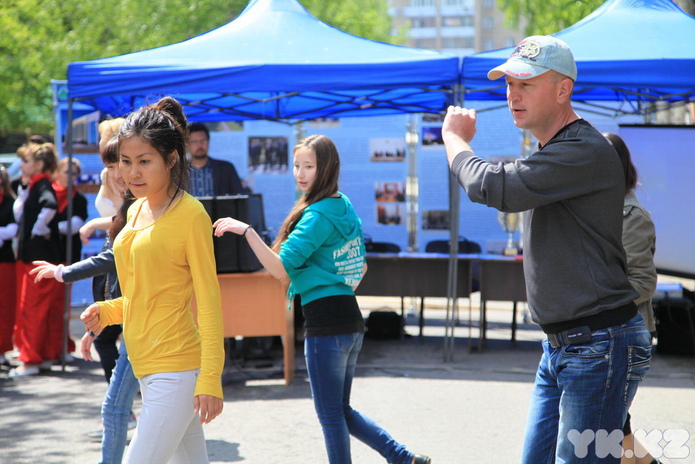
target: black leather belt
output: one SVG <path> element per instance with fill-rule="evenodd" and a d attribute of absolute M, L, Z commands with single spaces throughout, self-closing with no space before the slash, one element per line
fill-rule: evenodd
<path fill-rule="evenodd" d="M 551 346 L 556 349 L 566 345 L 575 345 L 587 343 L 592 340 L 591 329 L 587 326 L 583 326 L 565 330 L 555 334 L 547 334 L 547 338 Z"/>
<path fill-rule="evenodd" d="M 625 323 L 634 317 L 637 313 L 637 308 L 633 301 L 627 304 L 610 310 L 605 310 L 593 315 L 551 324 L 541 324 L 541 327 L 546 334 L 560 334 L 558 333 L 579 329 L 585 326 L 589 327 L 591 331 L 595 331 L 618 325 Z"/>

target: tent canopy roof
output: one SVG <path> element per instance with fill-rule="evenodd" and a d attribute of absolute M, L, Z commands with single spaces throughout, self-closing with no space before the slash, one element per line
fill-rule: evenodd
<path fill-rule="evenodd" d="M 679 101 L 695 98 L 695 18 L 685 13 L 671 0 L 608 0 L 590 15 L 572 26 L 553 35 L 569 44 L 577 61 L 578 75 L 573 99 L 580 101 L 621 100 L 641 101 L 658 100 Z M 466 99 L 492 100 L 505 98 L 505 88 L 503 80 L 491 81 L 487 79 L 487 72 L 507 59 L 514 47 L 466 56 L 462 62 L 462 80 L 466 90 Z"/>
<path fill-rule="evenodd" d="M 369 109 L 374 114 L 390 114 L 398 112 L 437 112 L 445 107 L 454 84 L 458 82 L 459 57 L 441 53 L 380 43 L 348 34 L 319 21 L 295 0 L 251 0 L 242 13 L 232 22 L 183 42 L 120 56 L 70 64 L 68 68 L 69 98 L 89 101 L 101 110 L 115 115 L 126 113 L 159 95 L 173 95 L 185 104 L 189 118 L 204 121 L 246 119 L 290 120 L 346 116 Z"/>

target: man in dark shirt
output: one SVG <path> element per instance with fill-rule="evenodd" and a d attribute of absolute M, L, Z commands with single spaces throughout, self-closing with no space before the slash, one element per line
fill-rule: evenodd
<path fill-rule="evenodd" d="M 469 145 L 475 134 L 476 111 L 451 106 L 443 123 L 442 132 L 451 169 L 472 200 L 506 212 L 524 212 L 524 267 L 529 307 L 533 318 L 547 334 L 531 400 L 522 463 L 531 464 L 561 462 L 566 464 L 619 463 L 622 453 L 622 429 L 628 408 L 651 359 L 651 338 L 633 302 L 637 295 L 629 283 L 625 255 L 622 245 L 622 214 L 625 186 L 621 162 L 615 150 L 597 130 L 576 114 L 571 105 L 571 95 L 577 75 L 576 63 L 568 45 L 552 36 L 532 36 L 521 41 L 507 62 L 490 71 L 487 76 L 493 80 L 505 76 L 508 105 L 517 127 L 531 131 L 539 143 L 538 150 L 527 158 L 510 163 L 492 164 L 476 156 Z"/>
<path fill-rule="evenodd" d="M 208 156 L 209 142 L 209 131 L 205 125 L 200 123 L 195 123 L 190 126 L 187 146 L 190 154 L 190 185 L 189 190 L 192 195 L 197 197 L 208 196 L 220 196 L 246 193 L 243 188 L 239 177 L 233 164 L 226 161 L 213 159 Z"/>

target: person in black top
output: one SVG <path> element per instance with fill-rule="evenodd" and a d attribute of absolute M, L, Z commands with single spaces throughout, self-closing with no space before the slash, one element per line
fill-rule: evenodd
<path fill-rule="evenodd" d="M 63 313 L 64 287 L 54 281 L 46 281 L 35 283 L 29 272 L 34 266 L 31 261 L 40 260 L 56 263 L 61 262 L 58 223 L 56 219 L 57 199 L 52 184 L 52 176 L 57 166 L 56 149 L 50 142 L 38 145 L 29 143 L 22 146 L 17 153 L 22 159 L 21 169 L 23 181 L 18 190 L 18 194 L 13 206 L 14 215 L 19 225 L 17 274 L 19 279 L 18 286 L 19 291 L 15 329 L 15 344 L 19 350 L 20 366 L 10 371 L 9 376 L 14 377 L 38 374 L 41 367 L 49 369 L 53 360 L 60 358 L 62 351 L 62 333 L 56 334 L 50 329 L 57 326 L 50 319 L 62 319 Z"/>
<path fill-rule="evenodd" d="M 12 206 L 14 202 L 15 195 L 11 187 L 9 176 L 4 166 L 0 165 L 0 365 L 9 365 L 3 353 L 13 350 L 13 329 L 15 321 L 16 303 L 16 281 L 15 258 L 11 240 L 16 236 L 18 227 L 15 221 Z"/>
<path fill-rule="evenodd" d="M 189 174 L 190 172 L 189 192 L 195 197 L 233 195 L 245 193 L 236 169 L 232 163 L 226 161 L 214 159 L 208 156 L 209 142 L 209 131 L 205 125 L 200 123 L 195 123 L 190 126 L 187 144 L 187 149 L 190 155 Z"/>

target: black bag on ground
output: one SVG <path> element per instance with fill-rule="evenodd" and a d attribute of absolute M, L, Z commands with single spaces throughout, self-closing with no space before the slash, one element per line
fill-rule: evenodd
<path fill-rule="evenodd" d="M 403 317 L 394 311 L 371 311 L 366 322 L 366 329 L 365 338 L 380 340 L 391 339 L 400 339 L 403 335 L 405 322 Z"/>
<path fill-rule="evenodd" d="M 695 298 L 692 291 L 683 288 L 683 296 L 674 298 L 668 296 L 656 302 L 654 306 L 657 335 L 657 352 L 661 354 L 670 354 L 695 356 Z"/>

